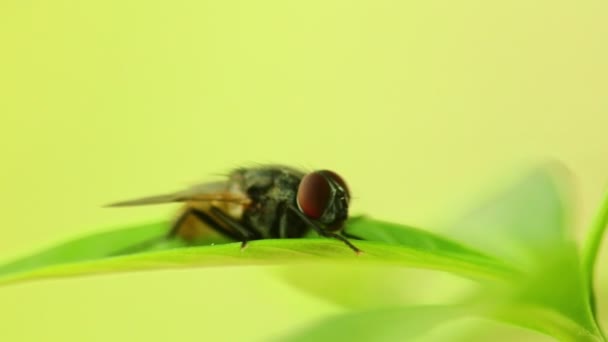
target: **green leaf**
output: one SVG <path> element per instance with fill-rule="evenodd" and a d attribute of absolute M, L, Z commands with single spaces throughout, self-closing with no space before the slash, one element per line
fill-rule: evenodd
<path fill-rule="evenodd" d="M 512 277 L 516 273 L 502 262 L 425 231 L 401 227 L 408 237 L 401 246 L 373 241 L 356 241 L 357 246 L 365 252 L 361 255 L 356 255 L 340 241 L 329 239 L 284 239 L 251 241 L 246 249 L 240 250 L 240 243 L 233 243 L 191 247 L 177 247 L 171 244 L 153 244 L 154 249 L 167 249 L 117 256 L 116 252 L 164 234 L 162 223 L 137 227 L 98 234 L 68 242 L 13 262 L 0 267 L 0 284 L 43 278 L 141 270 L 228 265 L 276 265 L 319 262 L 332 263 L 396 265 L 442 270 L 477 279 L 505 280 Z M 392 230 L 400 226 L 364 218 L 355 220 L 356 231 L 365 230 L 377 232 L 385 230 L 387 235 L 393 234 Z"/>
<path fill-rule="evenodd" d="M 56 245 L 34 254 L 0 266 L 0 277 L 5 277 L 15 273 L 21 273 L 46 267 L 57 265 L 101 259 L 120 254 L 129 250 L 155 250 L 179 247 L 185 244 L 179 240 L 171 240 L 163 239 L 167 231 L 168 223 L 162 222 L 94 234 Z M 208 244 L 221 242 L 226 240 L 215 236 L 211 236 L 200 243 Z"/>
<path fill-rule="evenodd" d="M 525 315 L 524 307 L 540 307 L 578 325 L 580 330 L 594 336 L 602 335 L 591 310 L 589 289 L 585 280 L 580 255 L 570 229 L 570 198 L 566 196 L 572 192 L 566 188 L 569 181 L 563 168 L 556 164 L 552 164 L 536 169 L 513 186 L 478 209 L 474 210 L 458 223 L 452 234 L 491 254 L 499 255 L 517 265 L 519 269 L 525 270 L 526 274 L 519 282 L 495 296 L 504 307 L 506 312 L 510 312 L 514 321 Z M 529 317 L 527 324 L 541 331 L 553 329 L 539 317 Z"/>
<path fill-rule="evenodd" d="M 577 322 L 562 314 L 548 307 L 522 304 L 523 305 L 506 307 L 501 310 L 486 314 L 487 317 L 513 324 L 543 333 L 556 338 L 561 341 L 586 342 L 598 342 L 605 341 L 600 331 L 594 329 L 590 330 L 583 327 Z"/>
<path fill-rule="evenodd" d="M 572 240 L 572 232 L 568 230 L 571 216 L 569 210 L 572 206 L 569 195 L 571 194 L 569 175 L 565 168 L 559 164 L 554 163 L 541 166 L 522 176 L 475 209 L 469 211 L 452 225 L 452 236 L 489 254 L 498 255 L 504 259 L 516 261 L 522 264 L 533 264 L 544 257 L 545 252 L 567 244 Z"/>
<path fill-rule="evenodd" d="M 585 274 L 585 278 L 590 294 L 590 302 L 595 312 L 594 278 L 594 270 L 605 231 L 608 227 L 608 191 L 606 191 L 603 201 L 590 229 L 589 234 L 584 247 L 583 254 L 583 271 Z"/>

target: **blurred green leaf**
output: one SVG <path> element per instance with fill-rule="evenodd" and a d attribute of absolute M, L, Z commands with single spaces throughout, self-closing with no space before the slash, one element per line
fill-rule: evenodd
<path fill-rule="evenodd" d="M 348 313 L 328 318 L 288 337 L 282 337 L 280 341 L 296 342 L 313 341 L 346 341 L 353 342 L 384 341 L 410 341 L 422 337 L 433 329 L 449 320 L 464 315 L 457 307 L 447 306 L 417 306 L 415 307 L 393 308 L 386 308 L 374 310 Z"/>
<path fill-rule="evenodd" d="M 489 254 L 498 255 L 504 259 L 516 261 L 523 265 L 533 263 L 544 257 L 545 252 L 567 244 L 572 240 L 572 232 L 568 230 L 571 217 L 570 209 L 573 205 L 569 202 L 571 192 L 569 174 L 558 162 L 541 166 L 522 176 L 476 208 L 468 212 L 451 225 L 451 235 L 458 240 L 463 241 Z"/>
<path fill-rule="evenodd" d="M 281 279 L 291 286 L 307 293 L 352 310 L 367 310 L 401 305 L 408 306 L 447 304 L 458 302 L 475 292 L 481 285 L 479 279 L 475 280 L 464 278 L 455 274 L 430 270 L 374 265 L 336 265 L 316 264 L 298 268 L 288 267 L 280 268 L 277 272 Z"/>
<path fill-rule="evenodd" d="M 510 342 L 514 341 L 523 342 L 555 342 L 556 338 L 546 334 L 510 323 L 502 322 L 495 319 L 491 319 L 469 315 L 464 315 L 453 320 L 449 320 L 433 329 L 427 334 L 418 339 L 418 341 L 425 342 L 446 342 L 444 341 L 457 342 L 485 341 L 500 342 Z"/>
<path fill-rule="evenodd" d="M 527 274 L 512 286 L 495 295 L 496 302 L 513 317 L 503 317 L 527 325 L 540 331 L 555 330 L 540 317 L 528 317 L 522 308 L 537 307 L 550 311 L 565 320 L 575 322 L 581 331 L 594 336 L 602 335 L 592 313 L 589 297 L 589 289 L 585 281 L 579 252 L 570 229 L 570 205 L 569 174 L 558 164 L 554 163 L 536 169 L 498 196 L 467 215 L 457 223 L 451 233 L 460 240 L 465 241 L 490 254 L 499 255 L 504 259 L 511 261 Z M 527 317 L 524 323 L 520 317 Z"/>
<path fill-rule="evenodd" d="M 591 305 L 594 312 L 595 312 L 596 301 L 594 289 L 595 268 L 600 249 L 601 243 L 604 237 L 605 231 L 608 227 L 608 191 L 606 191 L 603 200 L 596 216 L 589 230 L 587 239 L 586 239 L 583 252 L 583 271 L 585 274 L 585 279 L 589 292 Z"/>
<path fill-rule="evenodd" d="M 497 312 L 488 309 L 488 305 L 428 305 L 422 306 L 388 307 L 368 310 L 349 312 L 327 318 L 280 340 L 292 342 L 307 341 L 391 341 L 436 340 L 435 336 L 428 336 L 429 333 L 439 330 L 447 324 L 466 318 L 475 318 L 483 322 L 483 319 L 490 319 L 515 325 L 537 331 L 562 341 L 593 342 L 603 341 L 601 335 L 581 328 L 577 323 L 552 310 L 536 306 L 520 307 L 516 310 L 511 312 L 504 310 Z M 469 337 L 463 340 L 470 341 L 473 334 L 460 331 L 461 336 L 464 332 Z M 450 336 L 447 340 L 453 341 L 455 336 Z"/>
<path fill-rule="evenodd" d="M 487 313 L 487 317 L 493 318 L 497 320 L 528 328 L 554 337 L 561 341 L 586 342 L 594 342 L 605 341 L 601 332 L 596 329 L 586 329 L 580 325 L 580 323 L 548 307 L 521 304 L 517 306 L 512 305 L 491 313 Z"/>
<path fill-rule="evenodd" d="M 514 271 L 502 262 L 430 233 L 419 230 L 403 227 L 403 234 L 410 236 L 402 245 L 398 245 L 369 241 L 357 241 L 357 246 L 365 252 L 361 255 L 357 255 L 340 241 L 329 239 L 284 239 L 251 241 L 246 249 L 240 250 L 240 243 L 233 243 L 191 247 L 177 247 L 172 244 L 153 244 L 152 248 L 164 250 L 117 256 L 116 252 L 164 234 L 160 223 L 98 234 L 65 243 L 25 258 L 0 266 L 0 284 L 42 278 L 114 272 L 184 267 L 244 265 L 274 265 L 318 262 L 335 263 L 397 265 L 442 270 L 473 278 L 503 280 L 513 276 Z M 387 230 L 387 234 L 398 225 L 362 218 L 356 220 L 359 227 L 372 231 Z"/>

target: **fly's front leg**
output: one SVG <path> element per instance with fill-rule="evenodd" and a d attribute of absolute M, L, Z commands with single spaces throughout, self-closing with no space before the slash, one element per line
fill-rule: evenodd
<path fill-rule="evenodd" d="M 244 248 L 249 240 L 256 239 L 257 235 L 245 226 L 241 224 L 219 209 L 215 207 L 210 207 L 210 213 L 194 208 L 187 209 L 175 222 L 168 236 L 173 237 L 179 234 L 179 230 L 184 223 L 186 218 L 191 215 L 215 231 L 233 240 L 242 242 L 241 248 Z M 226 227 L 232 228 L 228 230 Z"/>
<path fill-rule="evenodd" d="M 350 248 L 358 255 L 359 255 L 363 252 L 355 246 L 343 236 L 340 235 L 334 232 L 328 231 L 317 223 L 310 219 L 299 210 L 293 206 L 289 205 L 289 209 L 297 215 L 305 222 L 309 225 L 321 236 L 334 238 L 343 242 Z"/>
<path fill-rule="evenodd" d="M 188 242 L 188 239 L 180 235 L 180 232 L 189 217 L 192 217 L 206 225 L 211 229 L 230 239 L 237 241 L 242 241 L 244 246 L 249 238 L 250 234 L 243 234 L 237 229 L 233 230 L 227 229 L 215 218 L 203 211 L 192 208 L 188 208 L 174 221 L 169 232 L 163 236 L 157 236 L 152 238 L 117 251 L 110 254 L 112 256 L 136 253 L 145 251 L 163 241 L 170 240 L 179 237 L 181 237 Z M 226 225 L 232 227 L 230 224 L 226 223 Z"/>
<path fill-rule="evenodd" d="M 249 227 L 242 224 L 218 208 L 216 207 L 211 207 L 210 211 L 218 220 L 233 229 L 240 234 L 242 243 L 241 245 L 241 249 L 245 248 L 248 242 L 248 241 L 258 239 L 259 235 Z"/>
<path fill-rule="evenodd" d="M 207 225 L 212 229 L 221 234 L 233 240 L 238 241 L 245 241 L 246 237 L 237 230 L 233 231 L 224 227 L 220 222 L 222 221 L 211 216 L 207 212 L 195 209 L 191 209 L 190 211 L 192 215 L 193 215 L 203 223 Z M 213 208 L 211 210 L 213 213 Z"/>
<path fill-rule="evenodd" d="M 175 238 L 179 233 L 180 230 L 182 229 L 183 225 L 188 217 L 192 214 L 192 209 L 188 208 L 174 221 L 169 232 L 166 237 L 169 239 Z"/>
<path fill-rule="evenodd" d="M 166 237 L 169 239 L 180 237 L 187 242 L 195 239 L 200 234 L 195 231 L 193 232 L 188 232 L 186 227 L 183 225 L 187 224 L 187 219 L 192 218 L 224 236 L 230 239 L 241 241 L 241 236 L 232 231 L 226 229 L 207 213 L 204 211 L 190 207 L 183 212 L 173 224 L 171 229 Z"/>

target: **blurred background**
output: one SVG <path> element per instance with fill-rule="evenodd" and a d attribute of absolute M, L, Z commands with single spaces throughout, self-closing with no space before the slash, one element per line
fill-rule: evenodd
<path fill-rule="evenodd" d="M 307 169 L 331 168 L 346 177 L 355 197 L 352 211 L 433 230 L 438 228 L 513 173 L 551 157 L 565 162 L 576 178 L 576 227 L 579 234 L 590 221 L 608 182 L 608 20 L 608 4 L 604 1 L 390 1 L 91 1 L 4 1 L 0 5 L 0 199 L 2 206 L 0 262 L 64 240 L 107 229 L 172 218 L 175 206 L 116 209 L 100 208 L 107 202 L 177 189 L 201 181 L 216 179 L 234 167 L 256 163 L 282 163 Z M 342 310 L 339 306 L 293 289 L 265 269 L 239 267 L 126 274 L 28 283 L 0 288 L 0 341 L 236 340 L 259 341 L 277 337 Z M 608 254 L 604 247 L 600 275 L 608 289 Z"/>

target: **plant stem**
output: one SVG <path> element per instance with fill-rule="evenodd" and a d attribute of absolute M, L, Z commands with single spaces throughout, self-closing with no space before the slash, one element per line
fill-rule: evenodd
<path fill-rule="evenodd" d="M 598 257 L 599 251 L 605 230 L 608 225 L 608 191 L 606 191 L 600 208 L 597 215 L 592 223 L 588 237 L 583 250 L 583 272 L 585 272 L 586 276 L 587 287 L 589 291 L 591 306 L 595 314 L 595 295 L 593 286 L 594 282 L 594 270 L 596 261 Z"/>

